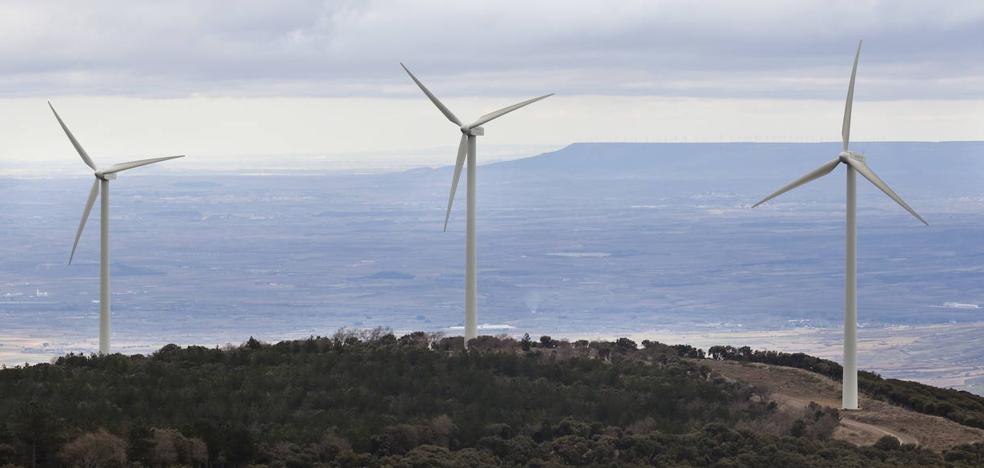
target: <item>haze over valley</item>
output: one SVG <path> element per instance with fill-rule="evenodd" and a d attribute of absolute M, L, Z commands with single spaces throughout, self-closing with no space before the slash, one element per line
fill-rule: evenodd
<path fill-rule="evenodd" d="M 655 144 L 589 143 L 529 158 L 483 165 L 478 170 L 479 333 L 488 334 L 653 338 L 672 343 L 750 345 L 839 359 L 843 305 L 843 172 L 839 171 L 753 210 L 749 206 L 775 188 L 837 154 L 839 144 Z M 464 226 L 462 186 L 447 233 L 441 232 L 451 169 L 444 167 L 375 174 L 339 173 L 194 174 L 156 170 L 124 175 L 113 187 L 113 350 L 125 353 L 147 352 L 167 343 L 221 345 L 253 336 L 265 341 L 331 334 L 340 328 L 390 327 L 399 332 L 419 330 L 461 334 Z M 870 165 L 931 223 L 924 227 L 870 185 L 859 188 L 860 367 L 885 374 L 984 393 L 984 353 L 973 345 L 984 337 L 980 305 L 984 300 L 984 160 L 984 143 L 857 143 L 851 149 L 868 153 Z M 98 230 L 84 233 L 73 266 L 66 263 L 89 178 L 2 178 L 0 293 L 0 363 L 43 362 L 67 352 L 94 352 L 98 334 Z"/>

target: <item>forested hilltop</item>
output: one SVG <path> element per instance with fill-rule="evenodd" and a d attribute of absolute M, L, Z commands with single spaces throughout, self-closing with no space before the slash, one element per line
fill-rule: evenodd
<path fill-rule="evenodd" d="M 830 437 L 839 420 L 837 411 L 813 405 L 800 412 L 783 411 L 762 392 L 744 383 L 722 379 L 700 364 L 701 352 L 689 347 L 621 339 L 614 342 L 568 342 L 541 336 L 540 340 L 481 337 L 462 350 L 462 340 L 417 332 L 400 337 L 378 329 L 267 345 L 252 338 L 239 347 L 218 348 L 166 346 L 151 355 L 65 356 L 50 364 L 0 370 L 0 466 L 345 466 L 694 466 L 981 466 L 984 462 L 984 444 L 961 445 L 940 453 L 885 438 L 871 447 L 857 447 Z"/>

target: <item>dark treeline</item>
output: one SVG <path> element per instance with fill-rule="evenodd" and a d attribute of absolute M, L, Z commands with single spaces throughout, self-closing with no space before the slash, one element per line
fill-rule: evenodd
<path fill-rule="evenodd" d="M 886 379 L 875 373 L 860 370 L 858 380 L 860 390 L 869 396 L 923 413 L 940 416 L 968 426 L 984 428 L 984 397 L 964 391 L 935 387 L 915 382 L 896 379 Z M 800 353 L 785 353 L 773 351 L 753 350 L 749 347 L 713 346 L 706 353 L 708 358 L 755 362 L 793 367 L 812 371 L 840 381 L 843 373 L 842 366 L 835 362 Z M 690 350 L 689 355 L 696 357 Z"/>
<path fill-rule="evenodd" d="M 251 339 L 239 347 L 218 348 L 166 346 L 151 355 L 65 356 L 52 363 L 0 370 L 0 466 L 352 466 L 649 466 L 654 465 L 779 466 L 978 466 L 984 462 L 984 444 L 964 445 L 942 453 L 900 444 L 888 437 L 872 447 L 859 448 L 829 438 L 837 422 L 837 411 L 813 406 L 797 414 L 784 414 L 753 387 L 720 379 L 694 362 L 680 357 L 687 349 L 646 342 L 640 350 L 633 341 L 598 342 L 480 337 L 463 350 L 461 338 L 415 333 L 400 337 L 378 330 L 267 344 Z"/>

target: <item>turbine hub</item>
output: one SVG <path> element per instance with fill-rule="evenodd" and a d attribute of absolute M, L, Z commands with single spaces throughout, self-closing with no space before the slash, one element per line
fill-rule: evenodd
<path fill-rule="evenodd" d="M 484 128 L 479 126 L 477 127 L 470 127 L 463 125 L 460 128 L 460 130 L 463 134 L 473 136 L 480 136 L 484 135 Z"/>
<path fill-rule="evenodd" d="M 115 173 L 105 174 L 101 172 L 96 172 L 95 175 L 96 178 L 102 180 L 107 181 L 114 180 L 116 179 L 116 175 Z"/>
<path fill-rule="evenodd" d="M 851 151 L 846 151 L 841 153 L 837 156 L 841 161 L 847 163 L 849 158 L 858 161 L 865 162 L 864 154 Z"/>

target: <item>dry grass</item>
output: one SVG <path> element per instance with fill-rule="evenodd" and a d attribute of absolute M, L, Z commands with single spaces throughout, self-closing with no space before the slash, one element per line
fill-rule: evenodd
<path fill-rule="evenodd" d="M 885 435 L 892 435 L 904 443 L 915 443 L 937 451 L 964 443 L 984 442 L 984 430 L 964 426 L 941 417 L 927 415 L 869 398 L 862 394 L 859 411 L 841 411 L 841 423 L 832 437 L 859 445 L 870 445 Z M 696 363 L 705 365 L 726 378 L 746 382 L 762 389 L 769 399 L 776 402 L 782 411 L 798 411 L 813 402 L 832 408 L 840 408 L 841 383 L 821 375 L 800 369 L 762 364 L 729 361 L 697 360 Z"/>

